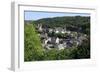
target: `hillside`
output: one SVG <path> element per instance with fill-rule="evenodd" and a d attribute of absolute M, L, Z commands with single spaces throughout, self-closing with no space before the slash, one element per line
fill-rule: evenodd
<path fill-rule="evenodd" d="M 33 22 L 33 23 L 37 25 L 38 24 L 42 24 L 43 27 L 51 28 L 60 27 L 66 27 L 67 30 L 74 31 L 79 31 L 84 33 L 89 34 L 90 30 L 89 32 L 90 26 L 90 17 L 74 16 L 68 16 L 70 17 L 66 16 L 63 16 L 65 17 L 60 17 L 48 18 L 44 18 L 34 21 Z M 31 22 L 32 24 L 32 21 L 30 21 Z M 28 21 L 27 20 L 27 22 L 28 22 Z"/>

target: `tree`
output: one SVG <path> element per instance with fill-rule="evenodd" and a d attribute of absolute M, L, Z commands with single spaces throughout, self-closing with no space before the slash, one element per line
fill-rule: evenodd
<path fill-rule="evenodd" d="M 24 48 L 24 60 L 27 61 L 37 60 L 41 60 L 41 58 L 43 54 L 43 48 L 41 44 L 41 42 L 39 36 L 38 36 L 36 31 L 34 25 L 30 24 L 25 24 L 24 29 L 24 45 L 25 43 Z"/>
<path fill-rule="evenodd" d="M 83 41 L 81 45 L 79 47 L 78 45 L 77 55 L 78 53 L 78 58 L 90 58 L 90 38 L 88 36 L 88 39 L 84 40 Z"/>

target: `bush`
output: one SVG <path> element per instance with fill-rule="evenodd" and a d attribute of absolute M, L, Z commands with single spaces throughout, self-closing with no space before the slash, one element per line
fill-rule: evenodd
<path fill-rule="evenodd" d="M 24 31 L 24 60 L 26 61 L 39 60 L 40 60 L 40 59 L 43 54 L 43 48 L 41 44 L 41 42 L 39 36 L 38 37 L 36 30 L 35 32 L 35 28 L 34 25 L 30 24 L 25 24 Z"/>

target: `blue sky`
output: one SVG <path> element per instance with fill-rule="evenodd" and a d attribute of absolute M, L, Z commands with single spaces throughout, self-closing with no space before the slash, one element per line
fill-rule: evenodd
<path fill-rule="evenodd" d="M 64 13 L 50 12 L 38 12 L 34 11 L 36 12 L 32 11 L 25 11 L 24 13 L 25 17 L 24 15 L 24 20 L 37 20 L 43 18 L 49 18 L 56 17 L 69 16 L 90 16 L 90 14 L 84 13 Z"/>

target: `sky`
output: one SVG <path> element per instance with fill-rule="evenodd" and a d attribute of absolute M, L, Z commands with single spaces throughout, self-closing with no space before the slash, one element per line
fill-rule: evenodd
<path fill-rule="evenodd" d="M 65 13 L 51 12 L 43 12 L 29 11 L 24 11 L 24 20 L 36 20 L 44 18 L 51 18 L 56 17 L 69 16 L 90 16 L 90 14 L 86 13 Z"/>

